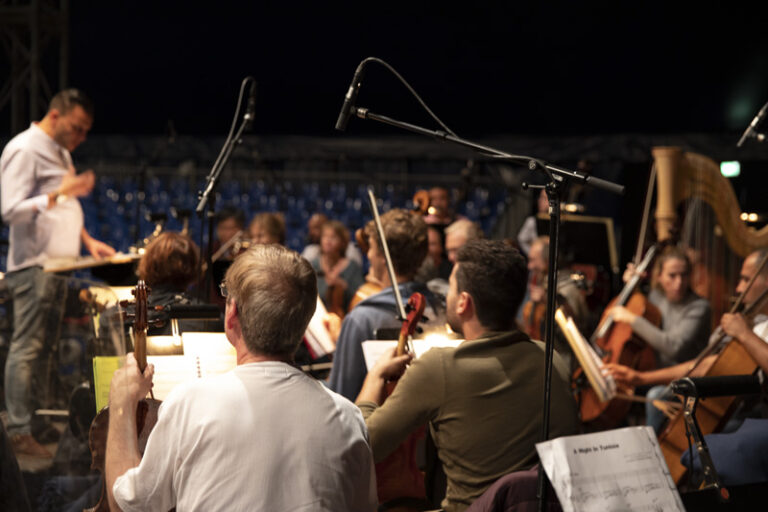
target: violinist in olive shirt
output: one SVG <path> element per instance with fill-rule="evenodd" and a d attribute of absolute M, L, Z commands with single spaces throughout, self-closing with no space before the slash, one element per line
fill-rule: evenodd
<path fill-rule="evenodd" d="M 515 315 L 525 292 L 527 277 L 525 261 L 518 251 L 499 241 L 475 240 L 460 249 L 450 279 L 447 300 L 447 318 L 452 329 L 463 334 L 465 341 L 455 348 L 433 348 L 408 366 L 410 355 L 396 357 L 393 351 L 383 356 L 368 374 L 356 402 L 366 420 L 375 461 L 381 461 L 416 428 L 428 422 L 447 480 L 446 497 L 441 506 L 448 512 L 463 511 L 495 481 L 508 473 L 529 468 L 537 462 L 535 443 L 541 441 L 545 346 L 515 328 Z M 579 433 L 577 409 L 568 387 L 568 371 L 559 355 L 554 353 L 550 426 L 551 438 Z M 393 394 L 384 400 L 386 381 L 401 376 Z"/>

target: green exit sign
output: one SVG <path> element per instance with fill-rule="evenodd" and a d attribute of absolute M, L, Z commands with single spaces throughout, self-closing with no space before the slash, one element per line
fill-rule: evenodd
<path fill-rule="evenodd" d="M 723 161 L 720 165 L 721 174 L 725 177 L 730 178 L 736 177 L 740 175 L 740 163 L 737 161 Z"/>

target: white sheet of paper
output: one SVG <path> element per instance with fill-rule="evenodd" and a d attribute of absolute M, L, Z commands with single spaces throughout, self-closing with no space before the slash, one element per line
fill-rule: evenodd
<path fill-rule="evenodd" d="M 680 496 L 670 475 L 652 428 L 647 426 L 618 429 L 591 434 L 564 437 L 537 444 L 537 450 L 542 464 L 556 492 L 564 512 L 659 511 L 685 511 Z"/>
<path fill-rule="evenodd" d="M 224 332 L 191 332 L 185 332 L 181 334 L 184 350 L 184 355 L 191 356 L 199 356 L 203 358 L 214 355 L 235 355 L 235 349 L 228 341 Z"/>
<path fill-rule="evenodd" d="M 380 357 L 386 350 L 396 346 L 397 340 L 369 340 L 363 342 L 362 346 L 367 369 L 370 370 Z M 414 356 L 418 358 L 433 347 L 457 347 L 464 339 L 452 339 L 441 336 L 437 336 L 424 339 L 418 339 L 412 340 L 414 351 Z"/>
<path fill-rule="evenodd" d="M 198 378 L 198 372 L 196 362 L 196 358 L 182 355 L 168 355 L 166 356 L 147 356 L 147 362 L 153 364 L 155 368 L 155 373 L 153 379 L 153 394 L 156 399 L 163 400 L 167 397 L 171 390 L 181 383 L 190 380 Z"/>
<path fill-rule="evenodd" d="M 327 312 L 321 299 L 318 296 L 316 309 L 306 329 L 305 336 L 316 356 L 320 357 L 335 351 L 335 344 L 331 338 L 326 328 L 323 320 Z"/>

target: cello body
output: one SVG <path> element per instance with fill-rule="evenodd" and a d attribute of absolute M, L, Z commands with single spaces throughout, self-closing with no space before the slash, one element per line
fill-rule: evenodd
<path fill-rule="evenodd" d="M 653 349 L 634 333 L 629 324 L 617 322 L 613 324 L 606 336 L 597 339 L 597 345 L 604 352 L 603 363 L 617 363 L 641 371 L 653 370 L 657 364 Z M 577 399 L 580 406 L 580 413 L 582 421 L 600 429 L 612 428 L 619 424 L 628 413 L 632 403 L 626 400 L 616 399 L 601 403 L 591 386 L 584 386 L 579 390 Z M 643 294 L 636 292 L 631 295 L 625 306 L 629 310 L 637 315 L 642 316 L 652 323 L 657 326 L 661 326 L 661 313 Z M 610 302 L 606 312 L 618 302 L 618 298 Z M 607 313 L 604 313 L 600 323 L 605 322 Z M 578 379 L 578 374 L 573 376 Z"/>
<path fill-rule="evenodd" d="M 635 291 L 643 273 L 647 272 L 662 244 L 654 244 L 647 251 L 632 277 L 627 282 L 618 296 L 610 302 L 603 314 L 596 330 L 592 337 L 592 342 L 602 357 L 603 363 L 616 363 L 641 371 L 653 370 L 656 365 L 656 358 L 653 349 L 634 333 L 630 325 L 620 322 L 615 322 L 609 312 L 615 306 L 623 306 L 636 315 L 643 317 L 657 327 L 661 326 L 661 312 L 642 294 Z M 574 374 L 572 380 L 577 396 L 582 421 L 600 429 L 612 428 L 622 421 L 629 411 L 631 405 L 627 400 L 615 399 L 604 402 L 600 401 L 591 386 L 579 384 L 582 371 L 580 367 Z"/>
<path fill-rule="evenodd" d="M 684 415 L 684 411 L 680 411 L 668 423 L 666 427 L 659 436 L 659 443 L 674 482 L 678 485 L 688 469 L 680 463 L 680 457 L 688 448 Z M 721 430 L 736 408 L 740 398 L 732 396 L 710 397 L 706 399 L 699 400 L 696 412 L 696 417 L 703 436 Z M 758 369 L 758 365 L 751 357 L 739 342 L 733 341 L 726 345 L 707 372 L 705 376 L 744 375 L 751 375 Z"/>

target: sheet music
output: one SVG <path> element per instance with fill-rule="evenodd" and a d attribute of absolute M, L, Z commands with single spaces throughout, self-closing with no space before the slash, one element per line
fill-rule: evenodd
<path fill-rule="evenodd" d="M 236 352 L 223 333 L 188 332 L 182 334 L 182 342 L 184 349 L 184 355 L 167 355 L 147 356 L 147 361 L 155 366 L 153 381 L 153 393 L 156 399 L 163 400 L 174 387 L 188 380 L 222 374 L 232 370 L 237 366 Z M 112 377 L 115 371 L 124 364 L 124 356 L 99 356 L 93 358 L 97 411 L 107 404 Z"/>
<path fill-rule="evenodd" d="M 542 465 L 556 492 L 564 512 L 590 512 L 647 511 L 651 512 L 674 511 L 684 512 L 682 501 L 662 455 L 655 433 L 651 427 L 645 426 L 612 430 L 591 434 L 563 437 L 536 445 Z"/>
<path fill-rule="evenodd" d="M 226 334 L 222 332 L 197 332 L 192 331 L 182 333 L 181 336 L 184 349 L 184 355 L 193 356 L 199 356 L 202 358 L 215 355 L 235 355 L 235 350 L 226 337 Z"/>
<path fill-rule="evenodd" d="M 362 346 L 367 369 L 372 368 L 383 353 L 397 345 L 397 340 L 369 340 L 363 342 Z M 457 347 L 464 339 L 453 339 L 441 336 L 422 339 L 416 339 L 412 340 L 414 351 L 414 357 L 418 358 L 429 350 L 434 347 Z"/>
<path fill-rule="evenodd" d="M 159 400 L 164 400 L 174 387 L 182 383 L 199 377 L 199 373 L 197 365 L 197 358 L 181 355 L 168 355 L 164 356 L 147 356 L 147 362 L 154 365 L 155 371 L 153 378 L 153 387 L 152 389 L 154 397 Z"/>
<path fill-rule="evenodd" d="M 320 357 L 335 351 L 335 344 L 331 338 L 325 326 L 323 319 L 327 313 L 326 308 L 318 295 L 316 309 L 309 323 L 305 333 L 305 337 L 316 357 Z"/>
<path fill-rule="evenodd" d="M 614 379 L 608 375 L 603 375 L 601 369 L 602 361 L 592 348 L 578 329 L 572 318 L 566 317 L 562 308 L 558 308 L 555 313 L 555 318 L 556 322 L 561 329 L 578 360 L 586 376 L 596 395 L 601 402 L 605 402 L 616 396 L 616 385 Z"/>

